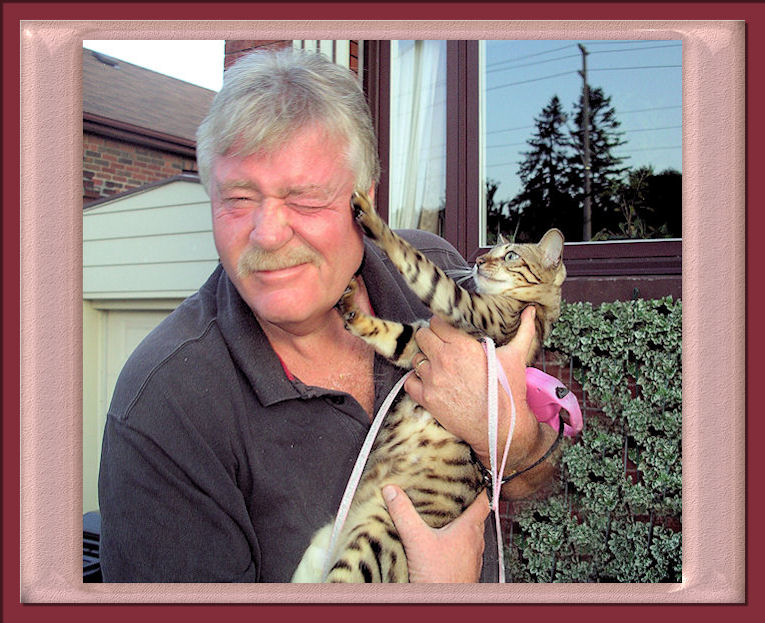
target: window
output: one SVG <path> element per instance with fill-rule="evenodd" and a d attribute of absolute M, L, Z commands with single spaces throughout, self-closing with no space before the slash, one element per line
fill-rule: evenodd
<path fill-rule="evenodd" d="M 378 194 L 378 208 L 393 226 L 426 226 L 418 219 L 401 222 L 396 215 L 405 206 L 419 205 L 403 194 L 405 175 L 416 176 L 424 158 L 403 159 L 404 145 L 421 139 L 411 133 L 396 101 L 405 93 L 401 79 L 416 56 L 429 48 L 445 55 L 445 67 L 429 74 L 430 85 L 445 84 L 445 102 L 436 97 L 430 98 L 432 115 L 430 153 L 414 196 L 432 181 L 431 189 L 444 189 L 439 232 L 470 261 L 492 244 L 498 229 L 512 236 L 518 226 L 519 238 L 554 224 L 568 233 L 565 255 L 569 278 L 563 291 L 567 300 L 589 300 L 595 302 L 636 297 L 681 296 L 681 252 L 679 203 L 675 204 L 670 238 L 640 239 L 645 231 L 637 220 L 606 223 L 593 218 L 592 241 L 585 236 L 582 222 L 568 223 L 553 215 L 546 223 L 537 197 L 518 198 L 517 186 L 510 190 L 513 158 L 507 159 L 507 145 L 527 143 L 534 130 L 534 122 L 515 123 L 512 101 L 519 101 L 517 93 L 510 99 L 500 86 L 512 81 L 496 70 L 511 66 L 505 42 L 453 41 L 438 42 L 364 41 L 364 82 L 377 127 L 383 171 Z M 566 126 L 561 132 L 570 141 L 576 100 L 561 102 L 561 108 L 569 108 Z M 560 52 L 581 59 L 585 55 L 575 42 L 555 42 L 568 47 Z M 440 116 L 444 115 L 445 150 L 438 149 L 433 127 L 443 128 Z M 666 182 L 674 192 L 679 193 L 679 174 Z M 534 82 L 530 82 L 522 93 L 538 94 Z M 679 116 L 675 126 L 679 150 L 680 124 Z M 663 192 L 668 190 L 657 183 L 651 192 Z M 547 60 L 541 57 L 523 59 L 528 62 Z M 526 135 L 511 139 L 511 131 Z M 676 42 L 650 42 L 665 45 L 680 44 Z M 679 70 L 676 65 L 677 88 L 679 93 Z M 429 209 L 434 211 L 435 201 L 430 200 Z M 405 162 L 405 171 L 395 168 Z M 614 49 L 620 42 L 608 42 Z"/>

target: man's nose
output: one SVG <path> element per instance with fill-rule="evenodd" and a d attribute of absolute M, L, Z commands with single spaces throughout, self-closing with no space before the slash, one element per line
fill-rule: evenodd
<path fill-rule="evenodd" d="M 263 249 L 278 249 L 292 237 L 292 229 L 287 208 L 280 200 L 268 198 L 254 212 L 250 239 L 252 243 Z"/>

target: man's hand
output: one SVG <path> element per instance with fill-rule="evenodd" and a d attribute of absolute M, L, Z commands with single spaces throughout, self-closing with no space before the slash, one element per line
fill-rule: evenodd
<path fill-rule="evenodd" d="M 432 318 L 429 329 L 420 329 L 414 337 L 423 354 L 414 356 L 417 375 L 410 376 L 405 385 L 405 390 L 416 402 L 424 407 L 448 430 L 468 443 L 485 466 L 490 467 L 488 436 L 487 367 L 486 356 L 479 342 L 437 318 Z M 555 438 L 555 431 L 549 426 L 539 424 L 526 402 L 526 364 L 535 333 L 534 308 L 530 306 L 523 311 L 518 332 L 511 342 L 497 349 L 496 353 L 509 381 L 516 410 L 516 421 L 505 470 L 506 474 L 530 465 L 546 451 Z M 516 479 L 502 490 L 505 496 L 522 497 L 531 493 L 545 482 L 553 471 L 548 462 Z M 497 455 L 499 461 L 510 429 L 511 411 L 509 396 L 500 388 L 499 392 L 498 443 Z M 427 360 L 419 364 L 423 355 Z"/>
<path fill-rule="evenodd" d="M 479 582 L 484 546 L 484 523 L 489 511 L 488 497 L 482 492 L 462 515 L 449 524 L 439 529 L 432 528 L 423 521 L 404 492 L 394 485 L 386 485 L 383 489 L 383 497 L 406 551 L 410 582 L 431 583 L 446 583 Z"/>

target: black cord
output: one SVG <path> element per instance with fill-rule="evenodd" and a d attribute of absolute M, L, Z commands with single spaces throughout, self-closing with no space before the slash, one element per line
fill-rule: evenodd
<path fill-rule="evenodd" d="M 503 485 L 537 466 L 549 457 L 559 444 L 563 436 L 564 428 L 564 423 L 563 419 L 559 417 L 559 424 L 558 435 L 553 443 L 544 455 L 531 465 L 518 472 L 515 472 L 505 477 L 501 480 L 501 484 Z"/>

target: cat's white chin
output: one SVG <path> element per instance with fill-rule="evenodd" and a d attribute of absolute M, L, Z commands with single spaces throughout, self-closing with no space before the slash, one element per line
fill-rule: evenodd
<path fill-rule="evenodd" d="M 486 277 L 478 273 L 474 277 L 477 292 L 481 294 L 493 295 L 504 294 L 508 288 L 508 282 L 497 280 Z"/>

